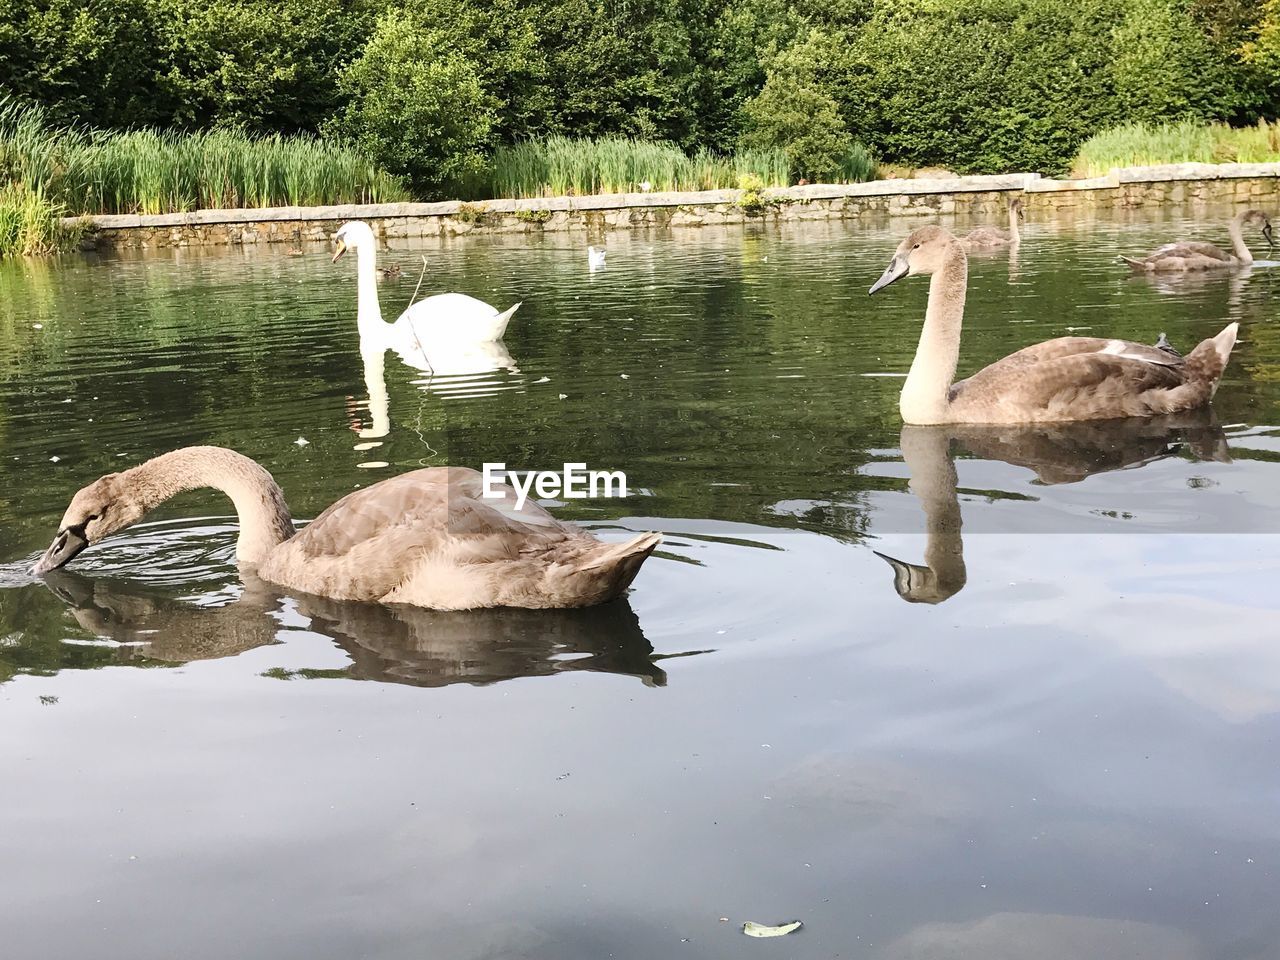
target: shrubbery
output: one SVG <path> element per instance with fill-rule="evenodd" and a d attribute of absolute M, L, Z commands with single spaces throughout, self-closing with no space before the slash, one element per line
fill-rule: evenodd
<path fill-rule="evenodd" d="M 620 136 L 673 143 L 691 155 L 703 148 L 726 154 L 742 143 L 786 150 L 796 176 L 843 176 L 853 144 L 862 143 L 885 162 L 945 166 L 962 171 L 1065 171 L 1082 143 L 1100 130 L 1132 122 L 1215 121 L 1245 124 L 1280 113 L 1280 0 L 712 0 L 351 0 L 331 4 L 286 0 L 0 0 L 0 75 L 11 92 L 44 103 L 55 119 L 99 127 L 234 128 L 250 132 L 326 132 L 360 143 L 376 160 L 410 177 L 420 195 L 446 194 L 494 148 L 553 135 L 592 138 Z"/>

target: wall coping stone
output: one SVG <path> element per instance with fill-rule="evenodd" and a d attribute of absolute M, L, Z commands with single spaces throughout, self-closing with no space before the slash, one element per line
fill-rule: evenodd
<path fill-rule="evenodd" d="M 91 230 L 117 230 L 135 228 L 168 228 L 222 224 L 247 224 L 443 217 L 453 217 L 470 212 L 486 214 L 513 214 L 523 211 L 563 212 L 736 204 L 744 194 L 740 189 L 698 191 L 609 194 L 464 202 L 396 203 L 206 210 L 154 215 L 100 215 L 66 219 L 70 222 L 87 223 Z M 966 176 L 937 179 L 890 179 L 848 184 L 816 184 L 765 189 L 761 194 L 768 200 L 797 203 L 845 198 L 1018 191 L 1042 193 L 1113 189 L 1127 183 L 1143 183 L 1280 177 L 1280 163 L 1183 164 L 1114 169 L 1102 177 L 1073 180 L 1055 180 L 1032 173 Z"/>

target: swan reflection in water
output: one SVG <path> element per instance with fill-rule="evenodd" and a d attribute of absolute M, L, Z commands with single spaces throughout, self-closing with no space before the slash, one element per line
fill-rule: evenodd
<path fill-rule="evenodd" d="M 427 375 L 410 381 L 419 390 L 445 398 L 482 396 L 523 387 L 519 368 L 503 341 L 484 343 L 433 345 L 408 350 L 394 350 L 398 357 L 407 365 Z M 389 348 L 377 338 L 362 338 L 360 348 L 367 396 L 368 422 L 355 409 L 362 405 L 352 398 L 347 414 L 352 428 L 363 441 L 381 439 L 391 433 L 390 400 L 386 382 L 386 356 Z"/>
<path fill-rule="evenodd" d="M 310 622 L 307 629 L 331 638 L 351 659 L 351 665 L 339 671 L 299 671 L 300 675 L 316 674 L 432 687 L 458 683 L 481 685 L 522 677 L 549 676 L 578 670 L 636 677 L 648 686 L 665 686 L 666 674 L 657 662 L 669 658 L 655 653 L 626 598 L 592 608 L 572 610 L 493 609 L 461 612 L 433 611 L 421 608 L 348 602 L 282 592 L 251 575 L 244 575 L 244 592 L 232 603 L 210 608 L 146 593 L 127 581 L 91 578 L 65 569 L 47 574 L 45 585 L 67 604 L 80 627 L 97 637 L 121 643 L 122 658 L 175 664 L 228 657 L 280 641 L 287 605 Z"/>
<path fill-rule="evenodd" d="M 909 475 L 909 491 L 917 497 L 925 514 L 926 542 L 923 564 L 910 563 L 876 551 L 893 569 L 895 591 L 907 602 L 937 604 L 949 599 L 964 587 L 968 577 L 963 556 L 962 525 L 957 473 L 951 445 L 954 441 L 978 459 L 1002 462 L 1032 470 L 1042 485 L 1075 483 L 1108 471 L 1136 468 L 1187 452 L 1194 460 L 1228 462 L 1230 457 L 1225 435 L 1207 410 L 1157 418 L 1016 426 L 944 425 L 940 426 L 903 426 L 899 444 Z"/>

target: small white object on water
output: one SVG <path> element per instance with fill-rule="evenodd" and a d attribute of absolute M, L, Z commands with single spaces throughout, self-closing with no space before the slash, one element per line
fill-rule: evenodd
<path fill-rule="evenodd" d="M 32 324 L 33 329 L 38 330 L 43 330 L 43 324 L 37 322 Z"/>
<path fill-rule="evenodd" d="M 748 936 L 763 938 L 784 936 L 793 932 L 802 926 L 802 921 L 796 921 L 776 926 L 764 925 L 749 921 L 744 923 L 742 932 Z"/>
<path fill-rule="evenodd" d="M 60 461 L 60 457 L 56 455 L 49 457 L 50 462 L 56 463 Z"/>
<path fill-rule="evenodd" d="M 545 376 L 533 382 L 537 384 L 547 383 L 550 382 L 550 378 Z"/>
<path fill-rule="evenodd" d="M 561 400 L 566 399 L 568 395 L 564 394 L 559 394 L 558 397 Z"/>
<path fill-rule="evenodd" d="M 303 437 L 300 436 L 297 440 L 294 441 L 294 444 L 300 447 L 308 446 L 310 442 Z"/>
<path fill-rule="evenodd" d="M 592 271 L 606 266 L 607 251 L 603 248 L 597 248 L 593 246 L 588 246 L 588 257 L 589 267 Z"/>
<path fill-rule="evenodd" d="M 620 378 L 623 379 L 630 379 L 630 376 L 626 374 L 620 374 Z"/>

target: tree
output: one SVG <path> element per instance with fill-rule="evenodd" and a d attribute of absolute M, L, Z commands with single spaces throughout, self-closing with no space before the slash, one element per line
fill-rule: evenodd
<path fill-rule="evenodd" d="M 482 87 L 477 69 L 469 59 L 452 49 L 447 35 L 436 29 L 422 27 L 394 11 L 383 15 L 361 54 L 341 75 L 337 86 L 348 102 L 327 128 L 327 132 L 349 140 L 388 171 L 405 177 L 424 195 L 441 195 L 448 185 L 482 169 L 496 115 L 497 100 Z"/>
<path fill-rule="evenodd" d="M 793 174 L 810 180 L 829 181 L 837 179 L 841 169 L 841 161 L 853 146 L 853 141 L 840 115 L 839 105 L 820 83 L 812 53 L 823 46 L 823 37 L 811 35 L 809 42 L 793 46 L 776 58 L 760 93 L 744 106 L 747 128 L 741 140 L 744 147 L 779 148 L 786 152 Z"/>

